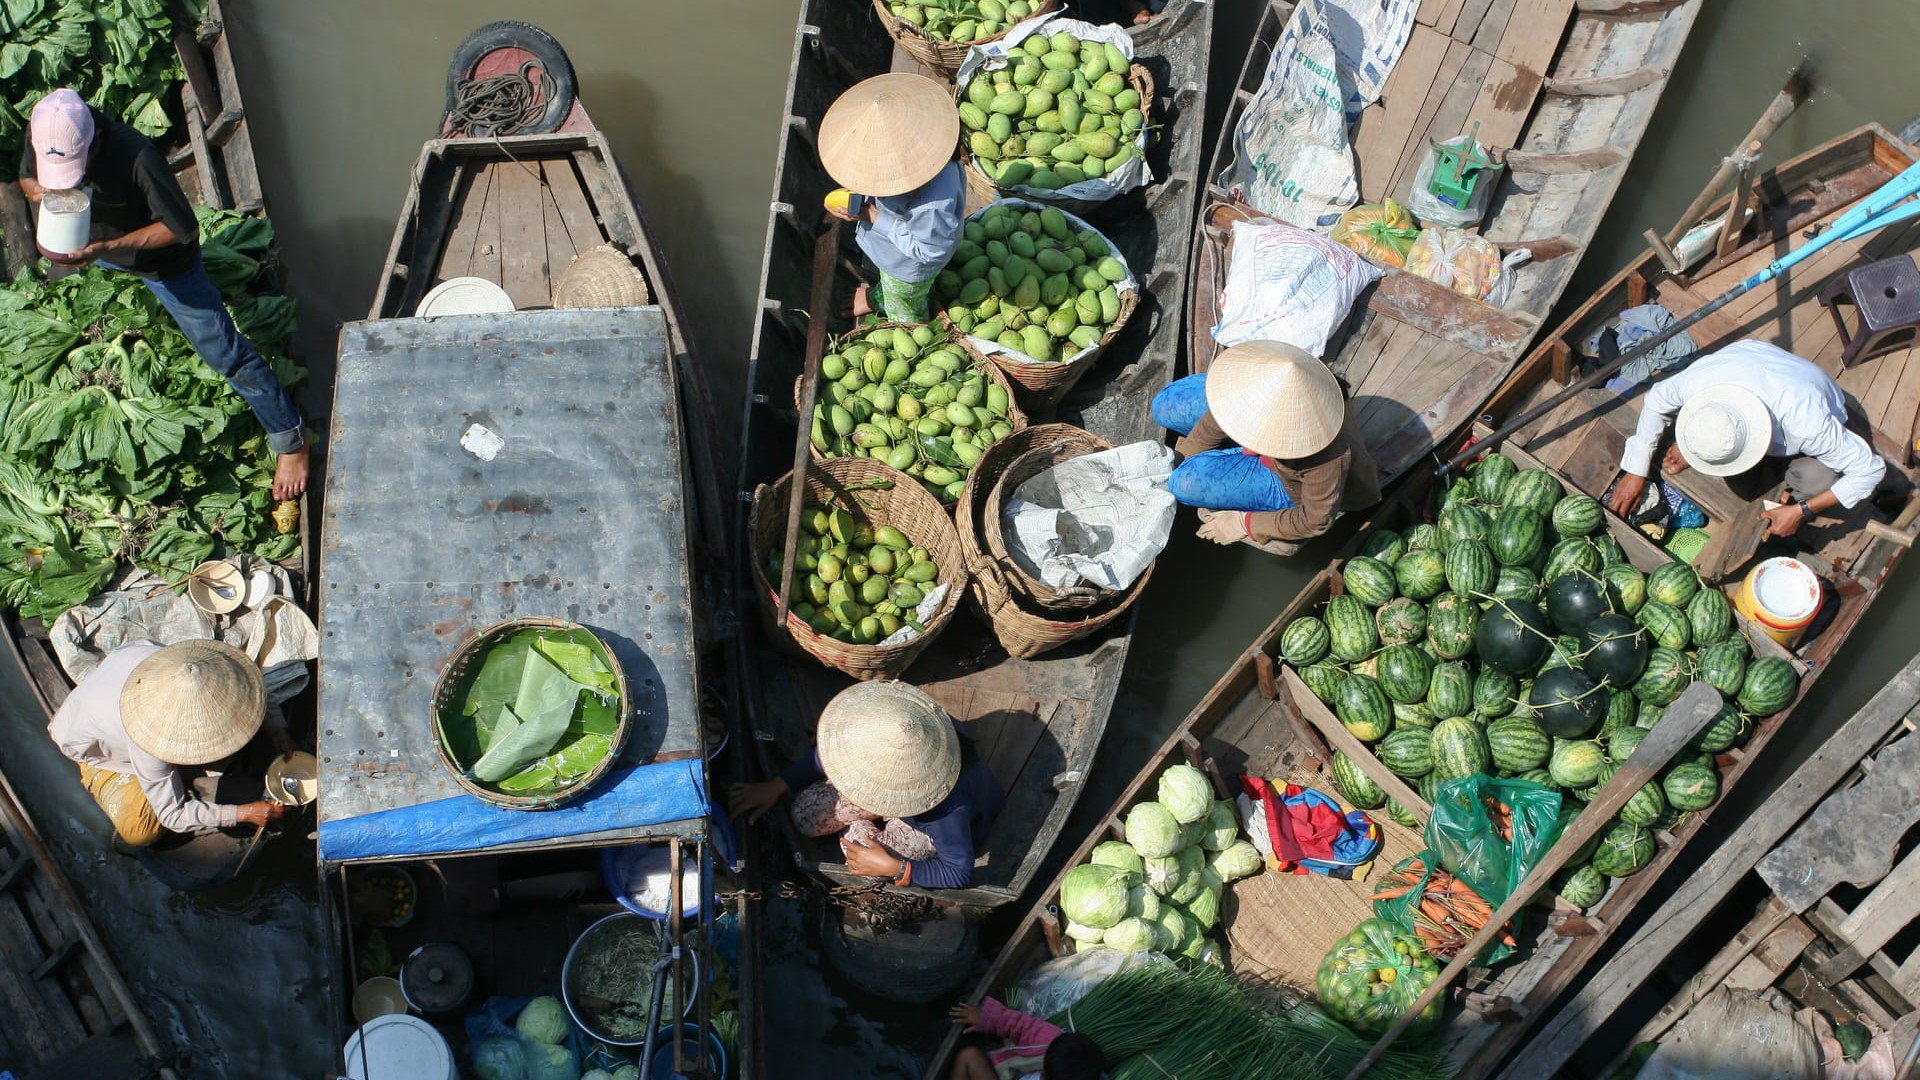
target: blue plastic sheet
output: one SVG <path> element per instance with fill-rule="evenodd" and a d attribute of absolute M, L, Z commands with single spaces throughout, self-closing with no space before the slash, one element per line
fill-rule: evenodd
<path fill-rule="evenodd" d="M 397 857 L 414 857 L 497 848 L 516 844 L 654 826 L 675 821 L 703 818 L 708 813 L 703 764 L 698 758 L 647 765 L 612 773 L 597 792 L 555 810 L 527 811 L 500 808 L 466 795 L 321 823 L 318 832 L 319 860 L 330 863 Z"/>

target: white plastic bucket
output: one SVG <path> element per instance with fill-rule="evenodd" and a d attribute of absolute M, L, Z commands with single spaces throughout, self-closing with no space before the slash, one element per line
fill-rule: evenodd
<path fill-rule="evenodd" d="M 382 1015 L 357 1028 L 347 1041 L 344 1052 L 347 1078 L 358 1080 L 459 1080 L 457 1063 L 446 1039 L 426 1021 L 412 1015 Z"/>
<path fill-rule="evenodd" d="M 40 202 L 36 231 L 36 241 L 40 252 L 50 258 L 62 259 L 79 251 L 88 244 L 91 233 L 91 200 L 85 190 L 56 190 L 44 192 Z"/>

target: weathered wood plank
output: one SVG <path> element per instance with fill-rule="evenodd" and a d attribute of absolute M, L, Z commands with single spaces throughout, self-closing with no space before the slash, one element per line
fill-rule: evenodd
<path fill-rule="evenodd" d="M 1395 171 L 1449 51 L 1452 40 L 1424 25 L 1416 25 L 1382 92 L 1380 102 L 1364 111 L 1355 131 L 1354 150 L 1362 196 L 1365 201 L 1376 202 L 1390 195 Z"/>
<path fill-rule="evenodd" d="M 1518 356 L 1532 336 L 1533 328 L 1491 305 L 1470 299 L 1416 275 L 1392 270 L 1379 281 L 1368 299 L 1368 306 L 1376 312 L 1417 327 L 1427 333 L 1455 343 L 1471 351 L 1506 361 Z"/>
<path fill-rule="evenodd" d="M 476 231 L 474 248 L 470 262 L 470 274 L 500 284 L 502 280 L 501 225 L 502 190 L 505 185 L 502 178 L 505 165 L 490 162 L 483 170 L 490 176 Z"/>
<path fill-rule="evenodd" d="M 513 299 L 517 310 L 551 305 L 551 293 L 542 192 L 537 171 L 529 164 L 508 161 L 497 166 L 496 184 L 500 185 L 500 210 L 502 285 Z"/>
<path fill-rule="evenodd" d="M 565 224 L 570 241 L 576 251 L 584 251 L 605 241 L 605 236 L 571 163 L 566 160 L 553 160 L 542 163 L 542 176 Z"/>
<path fill-rule="evenodd" d="M 1411 188 L 1420 156 L 1427 152 L 1429 135 L 1434 125 L 1435 118 L 1445 103 L 1448 95 L 1434 92 L 1432 87 L 1452 86 L 1469 79 L 1476 81 L 1484 74 L 1484 69 L 1476 73 L 1462 70 L 1474 53 L 1471 47 L 1449 39 L 1444 56 L 1430 88 L 1420 91 L 1421 100 L 1400 158 L 1387 182 L 1387 191 L 1402 195 Z M 1436 23 L 1435 29 L 1444 35 L 1447 31 Z M 1463 104 L 1460 115 L 1464 116 L 1465 108 Z M 1455 131 L 1445 137 L 1459 134 Z"/>
<path fill-rule="evenodd" d="M 1301 680 L 1290 664 L 1281 667 L 1283 693 L 1289 696 L 1293 707 L 1324 736 L 1333 748 L 1344 753 L 1393 799 L 1422 819 L 1431 814 L 1431 805 L 1403 779 L 1384 767 L 1372 753 L 1350 732 L 1338 720 Z"/>
<path fill-rule="evenodd" d="M 482 214 L 487 200 L 492 174 L 491 168 L 475 172 L 469 171 L 469 182 L 465 193 L 459 197 L 447 240 L 432 271 L 435 283 L 471 274 Z M 414 267 L 416 273 L 426 273 L 427 267 Z"/>
<path fill-rule="evenodd" d="M 1527 70 L 1498 57 L 1489 57 L 1483 83 L 1461 128 L 1463 133 L 1478 127 L 1478 140 L 1486 146 L 1509 147 L 1519 142 L 1543 83 L 1539 73 Z"/>
<path fill-rule="evenodd" d="M 1901 837 L 1920 816 L 1920 738 L 1902 738 L 1874 756 L 1874 766 L 1859 784 L 1827 800 L 1784 842 L 1757 864 L 1760 876 L 1796 913 L 1803 912 L 1842 881 L 1865 887 L 1886 876 Z M 1920 883 L 1920 860 L 1908 872 Z"/>
<path fill-rule="evenodd" d="M 1497 57 L 1519 68 L 1545 75 L 1566 31 L 1574 0 L 1520 0 L 1498 42 L 1489 48 Z M 1641 69 L 1642 74 L 1635 76 L 1633 90 L 1648 85 L 1660 78 Z M 1477 37 L 1476 45 L 1482 45 Z"/>

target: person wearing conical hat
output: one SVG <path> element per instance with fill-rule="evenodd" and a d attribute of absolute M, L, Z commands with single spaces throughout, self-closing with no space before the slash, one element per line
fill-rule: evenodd
<path fill-rule="evenodd" d="M 816 733 L 816 750 L 767 782 L 733 785 L 729 811 L 750 824 L 787 794 L 794 794 L 790 813 L 803 835 L 822 837 L 846 830 L 839 846 L 852 873 L 928 888 L 964 888 L 971 884 L 976 852 L 985 846 L 991 824 L 1005 803 L 1005 794 L 990 769 L 975 757 L 950 716 L 924 692 L 899 681 L 860 682 L 836 695 L 823 710 Z"/>
<path fill-rule="evenodd" d="M 1641 502 L 1656 450 L 1669 423 L 1674 427 L 1674 440 L 1661 465 L 1669 475 L 1689 468 L 1724 479 L 1735 495 L 1751 501 L 1766 496 L 1784 480 L 1793 500 L 1759 513 L 1768 537 L 1789 537 L 1822 512 L 1852 510 L 1886 483 L 1902 484 L 1904 478 L 1874 451 L 1866 420 L 1850 407 L 1845 391 L 1818 366 L 1764 341 L 1746 340 L 1731 344 L 1654 383 L 1645 395 L 1634 436 L 1627 441 L 1620 464 L 1623 473 L 1607 502 L 1622 517 L 1632 514 Z"/>
<path fill-rule="evenodd" d="M 964 181 L 956 156 L 960 122 L 952 98 L 940 84 L 916 74 L 893 73 L 867 78 L 840 95 L 819 125 L 818 148 L 824 169 L 842 189 L 827 198 L 828 211 L 856 224 L 856 243 L 879 271 L 878 297 L 864 284 L 854 298 L 854 314 L 860 317 L 877 310 L 888 321 L 923 323 L 929 319 L 928 294 L 960 239 L 963 221 Z"/>
<path fill-rule="evenodd" d="M 1254 341 L 1221 351 L 1207 371 L 1171 382 L 1154 399 L 1151 412 L 1158 424 L 1179 434 L 1174 450 L 1182 458 L 1169 479 L 1170 490 L 1180 503 L 1201 509 L 1199 536 L 1220 543 L 1245 542 L 1277 554 L 1293 554 L 1301 541 L 1324 534 L 1342 513 L 1371 506 L 1381 498 L 1377 472 L 1337 380 L 1326 365 L 1301 348 L 1282 342 Z"/>
<path fill-rule="evenodd" d="M 163 647 L 151 641 L 131 643 L 112 651 L 71 693 L 49 723 L 49 734 L 62 753 L 78 764 L 82 783 L 111 821 L 121 842 L 134 849 L 153 845 L 169 833 L 189 833 L 244 824 L 262 826 L 280 817 L 284 807 L 268 800 L 225 805 L 202 800 L 189 788 L 187 770 L 220 762 L 242 750 L 264 726 L 277 752 L 293 750 L 280 709 L 267 699 L 262 671 L 241 651 L 220 641 L 194 640 Z"/>

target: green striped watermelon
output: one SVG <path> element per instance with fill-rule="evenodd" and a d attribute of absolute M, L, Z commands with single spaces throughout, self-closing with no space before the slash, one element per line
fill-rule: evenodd
<path fill-rule="evenodd" d="M 1591 536 L 1602 557 L 1603 567 L 1619 563 L 1623 564 L 1629 562 L 1618 540 L 1610 532 L 1600 531 Z"/>
<path fill-rule="evenodd" d="M 1538 600 L 1541 590 L 1540 578 L 1528 567 L 1500 567 L 1493 594 L 1496 599 L 1518 599 L 1533 602 Z"/>
<path fill-rule="evenodd" d="M 1288 624 L 1283 632 L 1280 643 L 1280 654 L 1288 662 L 1299 669 L 1318 662 L 1326 656 L 1329 650 L 1329 636 L 1327 628 L 1322 619 L 1310 615 L 1297 618 Z"/>
<path fill-rule="evenodd" d="M 1384 646 L 1418 642 L 1426 636 L 1427 612 L 1421 603 L 1403 596 L 1396 598 L 1377 610 L 1375 614 L 1375 624 L 1378 638 Z"/>
<path fill-rule="evenodd" d="M 1686 613 L 1660 600 L 1648 600 L 1634 617 L 1644 627 L 1655 644 L 1676 650 L 1685 650 L 1690 640 L 1690 627 Z"/>
<path fill-rule="evenodd" d="M 1666 710 L 1665 706 L 1657 706 L 1642 699 L 1636 716 L 1635 725 L 1641 729 L 1650 730 L 1664 717 Z"/>
<path fill-rule="evenodd" d="M 1385 648 L 1377 656 L 1377 680 L 1381 689 L 1391 701 L 1402 704 L 1413 704 L 1426 699 L 1433 666 L 1425 654 L 1412 645 L 1400 644 Z"/>
<path fill-rule="evenodd" d="M 1576 791 L 1576 795 L 1584 802 L 1589 802 L 1598 795 L 1603 788 L 1612 778 L 1618 767 L 1615 763 L 1608 761 L 1602 767 L 1592 783 L 1586 787 Z"/>
<path fill-rule="evenodd" d="M 1373 742 L 1382 738 L 1392 729 L 1393 721 L 1389 700 L 1375 679 L 1356 673 L 1341 684 L 1334 702 L 1336 715 L 1348 731 L 1363 742 Z"/>
<path fill-rule="evenodd" d="M 1518 773 L 1538 768 L 1547 762 L 1552 752 L 1551 738 L 1532 720 L 1523 716 L 1511 716 L 1491 722 L 1486 729 L 1486 738 L 1492 763 L 1502 769 Z"/>
<path fill-rule="evenodd" d="M 1667 810 L 1667 804 L 1661 785 L 1656 781 L 1650 781 L 1637 790 L 1619 812 L 1620 819 L 1626 823 L 1645 828 L 1653 827 Z"/>
<path fill-rule="evenodd" d="M 1583 493 L 1576 493 L 1562 498 L 1554 507 L 1551 514 L 1551 523 L 1558 534 L 1563 537 L 1585 537 L 1597 532 L 1604 523 L 1604 512 L 1597 500 Z"/>
<path fill-rule="evenodd" d="M 1729 640 L 1710 644 L 1697 653 L 1700 678 L 1714 686 L 1725 698 L 1736 698 L 1743 686 L 1747 667 L 1747 647 L 1743 638 L 1737 642 Z"/>
<path fill-rule="evenodd" d="M 1403 778 L 1416 779 L 1432 771 L 1431 739 L 1429 731 L 1416 728 L 1394 730 L 1375 747 L 1375 755 L 1387 768 Z"/>
<path fill-rule="evenodd" d="M 1731 702 L 1723 702 L 1719 712 L 1695 737 L 1690 744 L 1696 750 L 1714 754 L 1722 753 L 1743 740 L 1749 728 L 1749 721 Z"/>
<path fill-rule="evenodd" d="M 1379 808 L 1387 801 L 1384 791 L 1350 758 L 1342 752 L 1335 751 L 1331 769 L 1335 786 L 1342 798 L 1357 808 L 1369 810 Z"/>
<path fill-rule="evenodd" d="M 1473 489 L 1476 497 L 1487 503 L 1496 504 L 1500 502 L 1507 484 L 1519 470 L 1511 459 L 1496 451 L 1487 455 L 1472 470 Z"/>
<path fill-rule="evenodd" d="M 1797 691 L 1798 678 L 1791 664 L 1781 658 L 1769 657 L 1753 661 L 1748 668 L 1738 698 L 1739 706 L 1751 715 L 1758 717 L 1768 716 L 1782 709 L 1792 701 Z"/>
<path fill-rule="evenodd" d="M 1378 654 L 1377 652 L 1367 658 L 1351 665 L 1349 669 L 1351 674 L 1363 675 L 1372 678 L 1377 678 L 1377 662 Z"/>
<path fill-rule="evenodd" d="M 1642 827 L 1622 822 L 1607 830 L 1594 854 L 1590 865 L 1597 873 L 1610 877 L 1625 877 L 1641 870 L 1651 861 L 1655 852 L 1655 844 L 1652 834 Z"/>
<path fill-rule="evenodd" d="M 1483 667 L 1475 677 L 1473 689 L 1473 701 L 1475 712 L 1485 718 L 1503 717 L 1513 712 L 1517 700 L 1518 682 L 1513 676 L 1495 669 Z"/>
<path fill-rule="evenodd" d="M 1691 567 L 1683 563 L 1669 562 L 1655 569 L 1648 577 L 1647 588 L 1648 599 L 1669 605 L 1676 609 L 1685 609 L 1700 589 L 1700 580 Z"/>
<path fill-rule="evenodd" d="M 1356 556 L 1345 564 L 1341 572 L 1346 593 L 1359 599 L 1370 608 L 1381 607 L 1396 595 L 1396 581 L 1393 569 L 1380 561 L 1366 556 Z"/>
<path fill-rule="evenodd" d="M 1627 615 L 1636 614 L 1647 599 L 1646 578 L 1638 569 L 1625 562 L 1615 562 L 1603 567 L 1602 576 L 1607 586 L 1608 595 L 1615 609 Z"/>
<path fill-rule="evenodd" d="M 1604 740 L 1608 756 L 1617 763 L 1625 763 L 1634 751 L 1649 733 L 1648 729 L 1635 726 L 1626 726 L 1607 733 Z"/>
<path fill-rule="evenodd" d="M 1503 509 L 1517 507 L 1528 510 L 1543 518 L 1549 515 L 1565 494 L 1560 482 L 1543 469 L 1526 469 L 1516 473 L 1503 488 L 1500 503 Z"/>
<path fill-rule="evenodd" d="M 1329 632 L 1331 653 L 1338 659 L 1351 662 L 1362 660 L 1374 652 L 1378 644 L 1371 611 L 1360 599 L 1350 595 L 1340 595 L 1329 599 L 1324 612 L 1324 620 Z"/>
<path fill-rule="evenodd" d="M 1401 595 L 1424 603 L 1447 589 L 1446 556 L 1440 549 L 1423 548 L 1410 551 L 1402 557 L 1395 567 L 1396 585 Z"/>
<path fill-rule="evenodd" d="M 1428 608 L 1428 637 L 1436 652 L 1448 659 L 1458 660 L 1465 657 L 1474 650 L 1477 630 L 1480 620 L 1480 609 L 1471 599 L 1452 593 L 1444 593 L 1434 599 Z"/>
<path fill-rule="evenodd" d="M 1473 710 L 1474 679 L 1465 666 L 1455 662 L 1446 662 L 1433 667 L 1427 693 L 1427 703 L 1436 718 L 1444 719 L 1462 716 Z"/>
<path fill-rule="evenodd" d="M 1454 718 L 1438 722 L 1430 735 L 1430 744 L 1434 774 L 1444 780 L 1455 779 L 1486 772 L 1490 763 L 1490 755 L 1486 735 L 1479 726 L 1463 718 Z"/>
<path fill-rule="evenodd" d="M 1462 476 L 1445 489 L 1436 505 L 1437 511 L 1442 513 L 1457 505 L 1470 505 L 1476 502 L 1471 478 Z"/>
<path fill-rule="evenodd" d="M 1488 543 L 1494 557 L 1501 565 L 1531 565 L 1540 558 L 1545 548 L 1545 521 L 1540 514 L 1522 506 L 1506 506 L 1495 520 Z"/>
<path fill-rule="evenodd" d="M 1579 573 L 1592 577 L 1597 581 L 1602 565 L 1600 554 L 1590 539 L 1583 537 L 1572 537 L 1558 542 L 1549 550 L 1545 566 L 1541 573 L 1542 580 L 1550 583 L 1568 573 Z"/>
<path fill-rule="evenodd" d="M 1719 793 L 1719 782 L 1717 774 L 1711 766 L 1690 762 L 1671 767 L 1661 781 L 1666 800 L 1674 809 L 1684 812 L 1701 811 L 1712 805 Z"/>
<path fill-rule="evenodd" d="M 1581 658 L 1581 647 L 1579 639 L 1570 634 L 1562 634 L 1553 638 L 1545 655 L 1536 671 L 1536 677 L 1551 671 L 1564 668 L 1577 668 Z"/>
<path fill-rule="evenodd" d="M 1726 640 L 1731 633 L 1733 613 L 1729 601 L 1719 589 L 1708 587 L 1700 590 L 1687 607 L 1691 641 L 1696 645 L 1709 646 Z"/>
<path fill-rule="evenodd" d="M 1599 777 L 1608 763 L 1601 743 L 1591 740 L 1560 740 L 1552 749 L 1548 762 L 1548 770 L 1554 782 L 1564 788 L 1574 789 L 1588 787 Z"/>
<path fill-rule="evenodd" d="M 1412 813 L 1397 802 L 1389 800 L 1387 804 L 1387 811 L 1392 820 L 1401 825 L 1408 828 L 1419 828 L 1419 821 Z"/>
<path fill-rule="evenodd" d="M 1600 734 L 1603 738 L 1609 736 L 1615 731 L 1634 727 L 1634 721 L 1637 714 L 1638 703 L 1629 692 L 1623 689 L 1609 689 L 1607 690 L 1608 704 L 1601 723 Z"/>
<path fill-rule="evenodd" d="M 1448 538 L 1436 525 L 1423 523 L 1407 531 L 1405 535 L 1408 552 L 1431 550 L 1443 552 L 1448 545 Z"/>
<path fill-rule="evenodd" d="M 1406 541 L 1398 532 L 1386 529 L 1379 529 L 1368 535 L 1363 547 L 1363 554 L 1374 558 L 1390 567 L 1394 566 L 1407 549 Z"/>
<path fill-rule="evenodd" d="M 1649 651 L 1646 670 L 1632 688 L 1634 695 L 1644 702 L 1663 707 L 1672 703 L 1685 689 L 1692 677 L 1688 657 L 1677 650 L 1663 646 L 1656 646 Z"/>
<path fill-rule="evenodd" d="M 1396 730 L 1402 727 L 1414 727 L 1425 731 L 1430 730 L 1436 724 L 1436 719 L 1425 702 L 1408 705 L 1395 703 L 1392 707 Z"/>
<path fill-rule="evenodd" d="M 1447 538 L 1449 547 L 1463 539 L 1486 540 L 1493 528 L 1493 520 L 1486 512 L 1475 506 L 1463 503 L 1457 503 L 1441 511 L 1437 523 Z"/>
<path fill-rule="evenodd" d="M 1315 663 L 1299 670 L 1300 677 L 1310 690 L 1322 701 L 1331 705 L 1336 698 L 1340 684 L 1349 677 L 1349 672 L 1333 663 Z"/>
<path fill-rule="evenodd" d="M 1606 879 L 1588 864 L 1564 873 L 1557 887 L 1558 895 L 1569 904 L 1583 910 L 1599 903 L 1606 893 Z"/>
<path fill-rule="evenodd" d="M 1477 540 L 1463 539 L 1455 542 L 1445 556 L 1447 587 L 1456 594 L 1475 597 L 1490 594 L 1497 582 L 1497 568 L 1492 555 L 1486 544 Z"/>

